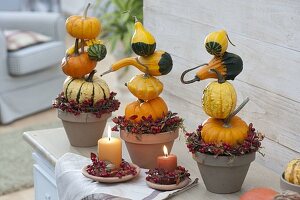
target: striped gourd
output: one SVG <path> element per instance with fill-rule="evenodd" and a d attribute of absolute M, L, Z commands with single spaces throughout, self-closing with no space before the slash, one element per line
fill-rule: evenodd
<path fill-rule="evenodd" d="M 68 101 L 72 101 L 72 100 L 78 103 L 81 103 L 86 100 L 90 100 L 95 104 L 98 100 L 109 98 L 110 92 L 109 88 L 106 82 L 102 79 L 97 76 L 94 76 L 94 75 L 96 71 L 94 70 L 95 71 L 91 72 L 89 76 L 85 78 L 73 78 L 69 76 L 65 81 L 63 87 L 64 94 L 66 98 Z"/>
<path fill-rule="evenodd" d="M 230 114 L 234 111 L 235 107 L 236 107 L 237 97 L 235 89 L 232 84 L 225 80 L 224 78 L 216 69 L 211 70 L 218 74 L 218 81 L 216 81 L 209 83 L 205 89 L 204 88 L 202 99 L 202 107 L 206 114 L 214 118 L 223 119 L 224 119 Z"/>
<path fill-rule="evenodd" d="M 132 49 L 137 55 L 144 56 L 149 56 L 153 54 L 155 50 L 156 46 L 156 42 L 155 39 L 151 33 L 144 28 L 143 24 L 136 19 L 135 26 L 135 31 L 131 40 L 131 45 Z"/>
<path fill-rule="evenodd" d="M 300 185 L 300 159 L 294 159 L 289 162 L 285 170 L 284 176 L 285 180 L 291 183 L 295 184 Z"/>
<path fill-rule="evenodd" d="M 215 56 L 221 56 L 226 52 L 228 45 L 228 39 L 231 44 L 232 44 L 229 39 L 226 31 L 225 30 L 221 30 L 219 31 L 213 32 L 207 35 L 205 39 L 205 47 L 208 53 Z"/>

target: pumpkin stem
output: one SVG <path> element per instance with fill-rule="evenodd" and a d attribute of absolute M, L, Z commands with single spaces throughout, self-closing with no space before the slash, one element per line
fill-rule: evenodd
<path fill-rule="evenodd" d="M 181 75 L 181 82 L 185 84 L 189 84 L 194 82 L 196 81 L 200 81 L 200 80 L 196 75 L 194 79 L 188 80 L 189 81 L 184 80 L 185 75 L 189 72 L 198 68 L 205 65 L 209 65 L 206 63 L 204 64 L 202 64 L 193 68 L 185 70 Z"/>
<path fill-rule="evenodd" d="M 84 39 L 81 39 L 81 52 L 84 53 Z"/>
<path fill-rule="evenodd" d="M 90 7 L 91 3 L 88 3 L 87 7 L 85 9 L 83 14 L 83 18 L 86 19 L 87 15 L 88 8 Z"/>
<path fill-rule="evenodd" d="M 75 47 L 74 53 L 77 57 L 79 54 L 78 48 L 79 44 L 78 46 L 79 39 L 77 37 L 75 40 L 75 45 L 74 49 Z"/>
<path fill-rule="evenodd" d="M 230 114 L 225 120 L 224 118 L 224 125 L 227 126 L 231 126 L 229 125 L 232 118 L 249 102 L 249 97 L 248 97 L 242 102 L 243 103 L 239 105 L 237 109 Z"/>
<path fill-rule="evenodd" d="M 92 82 L 93 81 L 93 77 L 96 72 L 96 70 L 92 70 L 94 71 L 90 72 L 89 76 L 86 78 L 87 83 L 88 82 Z"/>
<path fill-rule="evenodd" d="M 211 69 L 208 71 L 213 72 L 217 74 L 218 82 L 219 83 L 221 84 L 225 82 L 225 78 L 224 77 L 218 70 L 214 69 Z"/>
<path fill-rule="evenodd" d="M 231 41 L 227 33 L 226 32 L 226 36 L 228 40 L 231 44 L 231 45 L 235 46 Z"/>

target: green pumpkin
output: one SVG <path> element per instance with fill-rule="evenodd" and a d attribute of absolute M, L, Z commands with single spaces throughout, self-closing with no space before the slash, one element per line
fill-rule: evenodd
<path fill-rule="evenodd" d="M 101 44 L 94 44 L 90 46 L 87 51 L 90 59 L 93 60 L 100 61 L 105 58 L 105 57 L 107 53 L 107 51 L 105 45 Z"/>

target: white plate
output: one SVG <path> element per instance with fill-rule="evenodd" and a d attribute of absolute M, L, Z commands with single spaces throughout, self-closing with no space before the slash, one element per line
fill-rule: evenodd
<path fill-rule="evenodd" d="M 156 184 L 149 181 L 146 181 L 147 185 L 151 188 L 164 191 L 173 190 L 179 189 L 185 187 L 190 181 L 190 179 L 189 178 L 185 178 L 185 179 L 178 184 L 179 185 L 174 184 L 170 185 L 166 185 Z"/>
<path fill-rule="evenodd" d="M 87 167 L 86 165 L 82 170 L 82 174 L 86 177 L 98 182 L 107 183 L 113 183 L 124 182 L 134 178 L 139 175 L 140 171 L 140 168 L 136 165 L 131 163 L 130 166 L 131 166 L 135 167 L 137 172 L 136 175 L 127 175 L 120 178 L 118 177 L 100 177 L 91 175 L 86 171 Z"/>

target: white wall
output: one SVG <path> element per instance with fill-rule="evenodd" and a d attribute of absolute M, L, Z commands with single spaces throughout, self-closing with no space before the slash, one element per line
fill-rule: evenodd
<path fill-rule="evenodd" d="M 180 74 L 186 69 L 209 61 L 212 57 L 206 51 L 203 43 L 206 35 L 210 32 L 225 28 L 236 47 L 230 46 L 228 50 L 241 56 L 244 63 L 244 71 L 232 82 L 238 93 L 239 103 L 248 96 L 251 100 L 248 104 L 239 114 L 247 123 L 252 122 L 257 129 L 268 137 L 263 142 L 265 157 L 258 155 L 257 160 L 280 174 L 287 162 L 293 158 L 300 157 L 300 23 L 300 1 L 294 0 L 254 0 L 250 1 L 228 0 L 190 0 L 178 1 L 166 0 L 160 1 L 144 0 L 144 17 L 145 25 L 156 37 L 158 49 L 163 49 L 171 54 L 174 62 L 173 71 L 161 79 L 165 85 L 164 96 L 171 109 L 185 118 L 185 124 L 188 130 L 192 131 L 207 118 L 201 107 L 201 98 L 203 89 L 210 80 L 198 82 L 190 85 L 183 85 L 180 81 Z"/>

